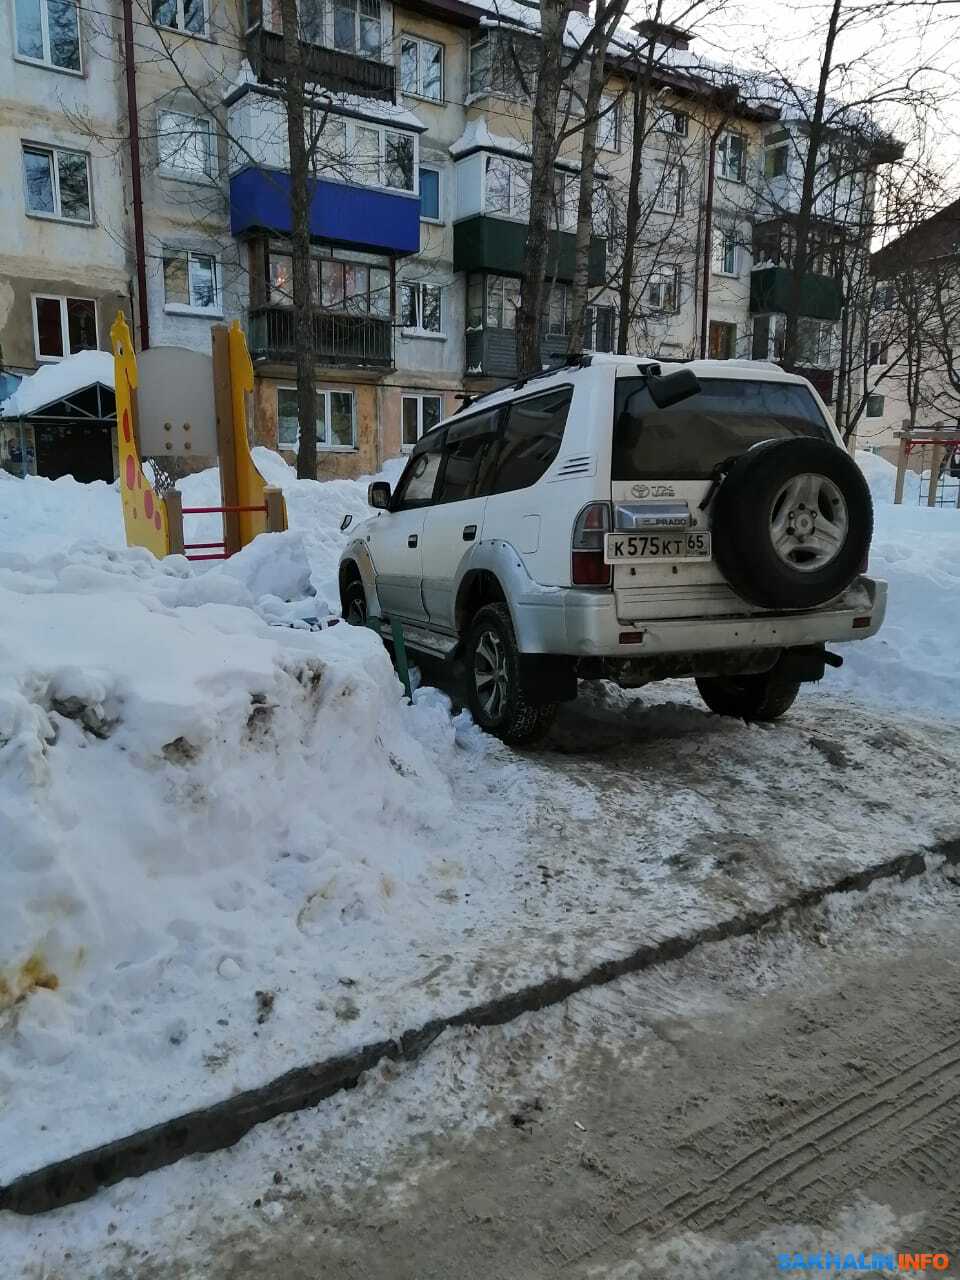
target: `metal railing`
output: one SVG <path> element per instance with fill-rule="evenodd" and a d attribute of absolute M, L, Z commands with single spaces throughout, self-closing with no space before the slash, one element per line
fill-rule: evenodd
<path fill-rule="evenodd" d="M 393 64 L 302 41 L 300 47 L 306 78 L 309 86 L 393 102 L 395 90 L 395 69 Z M 282 35 L 259 27 L 247 33 L 247 52 L 251 65 L 261 82 L 283 81 L 285 74 L 285 59 Z"/>
<path fill-rule="evenodd" d="M 382 317 L 333 313 L 314 308 L 312 316 L 312 353 L 320 360 L 334 365 L 385 368 L 393 368 L 392 333 L 392 320 Z M 275 305 L 265 305 L 249 310 L 247 328 L 249 349 L 254 359 L 293 360 L 296 351 L 294 314 L 292 308 Z"/>

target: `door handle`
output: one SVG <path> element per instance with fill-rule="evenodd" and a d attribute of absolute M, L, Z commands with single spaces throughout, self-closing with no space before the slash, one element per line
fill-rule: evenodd
<path fill-rule="evenodd" d="M 407 545 L 411 548 L 416 548 L 418 544 L 418 534 L 410 534 L 408 537 L 408 541 Z"/>
<path fill-rule="evenodd" d="M 477 525 L 468 525 L 463 528 L 462 536 L 464 541 L 472 541 L 476 538 L 477 529 Z"/>

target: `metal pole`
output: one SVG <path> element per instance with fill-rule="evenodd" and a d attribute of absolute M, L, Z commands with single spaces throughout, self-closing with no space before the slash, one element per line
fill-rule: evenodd
<path fill-rule="evenodd" d="M 141 351 L 149 349 L 150 342 L 142 195 L 139 127 L 134 46 L 134 24 L 131 0 L 123 0 L 124 58 L 129 129 L 129 141 L 138 301 L 138 309 Z"/>

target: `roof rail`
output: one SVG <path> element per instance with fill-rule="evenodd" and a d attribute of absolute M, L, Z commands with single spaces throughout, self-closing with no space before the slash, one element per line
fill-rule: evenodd
<path fill-rule="evenodd" d="M 567 368 L 586 368 L 590 366 L 593 358 L 591 353 L 567 353 L 557 364 L 524 376 L 499 388 L 474 394 L 467 392 L 461 393 L 456 396 L 462 403 L 453 416 L 465 411 L 483 399 L 507 390 L 519 390 L 532 381 L 551 376 Z"/>

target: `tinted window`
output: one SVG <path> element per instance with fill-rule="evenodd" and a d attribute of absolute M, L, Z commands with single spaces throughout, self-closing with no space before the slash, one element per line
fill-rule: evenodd
<path fill-rule="evenodd" d="M 509 406 L 489 493 L 500 493 L 523 489 L 535 483 L 544 473 L 559 452 L 573 388 L 563 388 L 514 402 Z"/>
<path fill-rule="evenodd" d="M 617 379 L 615 404 L 612 476 L 614 480 L 655 479 L 707 479 L 719 462 L 742 453 L 759 442 L 793 436 L 808 436 L 833 440 L 819 407 L 807 388 L 796 384 L 701 378 L 701 393 L 666 409 L 655 408 L 641 378 Z"/>
<path fill-rule="evenodd" d="M 483 491 L 490 467 L 498 419 L 498 411 L 478 415 L 450 426 L 447 431 L 444 466 L 437 498 L 437 502 L 452 502 L 471 497 L 475 491 Z"/>
<path fill-rule="evenodd" d="M 411 458 L 400 480 L 392 506 L 392 510 L 401 510 L 430 504 L 433 500 L 433 494 L 442 456 L 441 450 L 442 438 L 439 433 L 437 439 L 431 441 L 429 449 L 418 450 Z"/>

